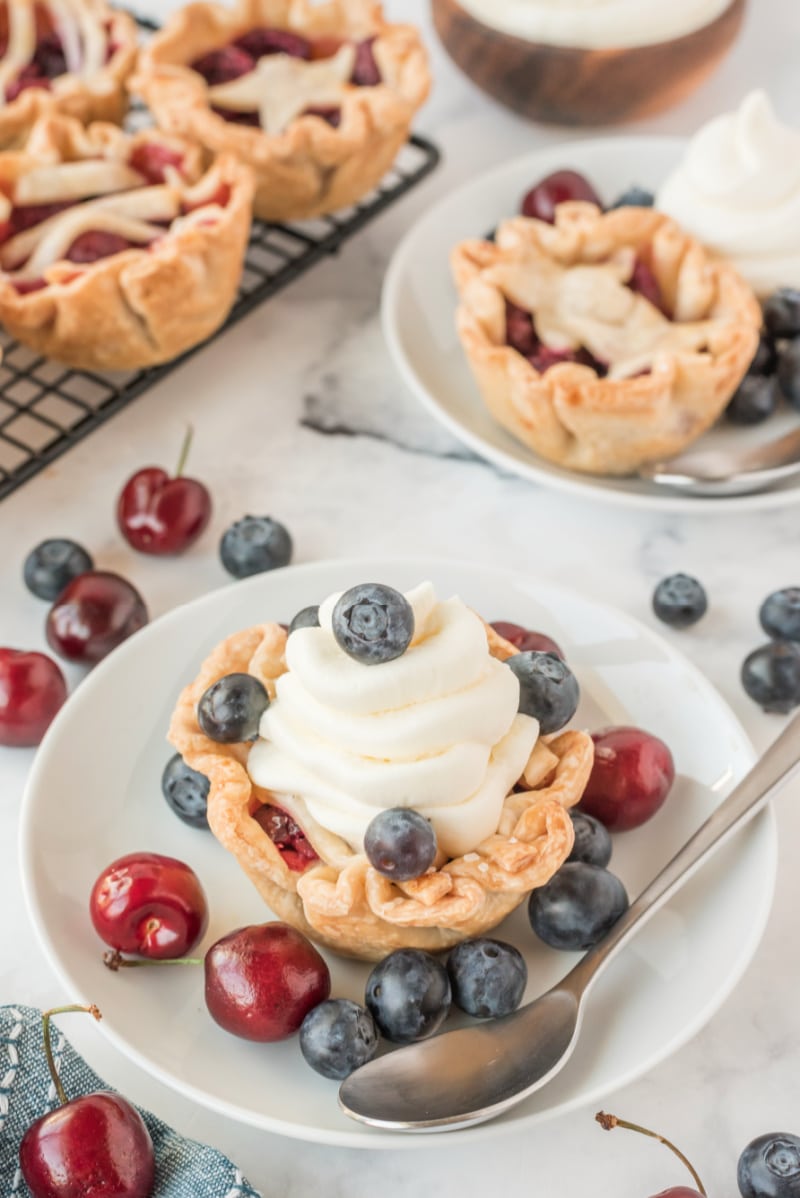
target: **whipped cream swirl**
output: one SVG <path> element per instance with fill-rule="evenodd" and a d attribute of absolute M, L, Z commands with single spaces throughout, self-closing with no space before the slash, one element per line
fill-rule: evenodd
<path fill-rule="evenodd" d="M 717 117 L 699 131 L 691 141 L 683 161 L 665 183 L 657 197 L 657 207 L 678 221 L 690 233 L 730 261 L 761 297 L 782 286 L 800 287 L 800 132 L 780 123 L 764 91 L 750 93 L 735 113 Z"/>
<path fill-rule="evenodd" d="M 653 44 L 690 34 L 716 20 L 730 5 L 731 0 L 459 0 L 462 7 L 486 25 L 529 41 L 584 49 L 618 49 Z"/>
<path fill-rule="evenodd" d="M 286 645 L 287 672 L 278 680 L 276 697 L 262 718 L 259 738 L 249 754 L 248 771 L 255 784 L 275 795 L 303 800 L 314 821 L 361 853 L 367 826 L 380 810 L 400 806 L 413 809 L 432 820 L 440 847 L 450 858 L 468 852 L 496 831 L 504 800 L 522 774 L 539 733 L 537 721 L 518 713 L 519 684 L 511 669 L 490 655 L 483 623 L 458 597 L 440 602 L 429 582 L 407 594 L 415 616 L 415 635 L 406 653 L 392 661 L 369 667 L 349 657 L 338 645 L 330 627 L 337 594 L 320 607 L 320 627 L 295 630 Z"/>

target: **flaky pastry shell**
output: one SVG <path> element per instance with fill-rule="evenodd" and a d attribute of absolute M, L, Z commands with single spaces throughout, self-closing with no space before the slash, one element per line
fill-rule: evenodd
<path fill-rule="evenodd" d="M 196 716 L 197 701 L 211 684 L 229 673 L 248 673 L 258 678 L 274 698 L 276 679 L 286 671 L 284 630 L 275 623 L 240 631 L 220 644 L 204 663 L 198 676 L 181 694 L 171 722 L 168 739 L 190 767 L 209 778 L 208 819 L 215 837 L 235 858 L 275 914 L 315 940 L 347 956 L 376 961 L 399 947 L 414 947 L 436 952 L 495 927 L 522 902 L 531 890 L 546 883 L 569 855 L 574 837 L 569 810 L 582 796 L 593 762 L 593 744 L 588 734 L 572 730 L 537 741 L 519 789 L 507 797 L 497 832 L 461 858 L 438 861 L 422 878 L 396 884 L 374 870 L 363 853 L 355 853 L 342 839 L 327 832 L 310 817 L 301 798 L 294 797 L 289 811 L 320 858 L 300 874 L 289 869 L 252 814 L 273 796 L 255 787 L 246 771 L 249 744 L 225 746 L 209 740 L 199 728 Z M 504 661 L 517 651 L 490 630 L 489 641 L 492 653 Z M 285 798 L 275 802 L 287 809 Z"/>
<path fill-rule="evenodd" d="M 130 136 L 112 124 L 99 122 L 85 128 L 75 119 L 55 116 L 43 118 L 33 129 L 25 151 L 0 153 L 0 186 L 12 191 L 17 180 L 31 170 L 49 163 L 99 159 L 126 161 L 138 145 L 159 144 L 181 153 L 186 197 L 213 195 L 221 186 L 230 190 L 226 206 L 212 205 L 177 221 L 161 240 L 149 247 L 128 249 L 84 266 L 62 259 L 45 270 L 46 288 L 26 293 L 18 292 L 11 275 L 0 271 L 0 321 L 15 338 L 35 351 L 81 369 L 116 370 L 136 369 L 168 361 L 205 340 L 223 323 L 236 297 L 250 230 L 253 183 L 250 171 L 231 155 L 221 155 L 204 175 L 202 151 L 196 145 L 151 128 Z"/>
<path fill-rule="evenodd" d="M 554 226 L 524 216 L 501 223 L 494 243 L 472 239 L 456 246 L 450 260 L 459 296 L 456 329 L 482 396 L 493 417 L 519 440 L 542 457 L 568 469 L 603 475 L 629 475 L 646 463 L 673 457 L 704 433 L 721 414 L 749 366 L 757 346 L 762 314 L 753 292 L 730 265 L 713 256 L 668 217 L 651 209 L 621 208 L 604 214 L 593 204 L 574 202 L 558 205 Z M 602 263 L 622 247 L 633 247 L 650 265 L 677 330 L 683 336 L 696 321 L 706 353 L 688 346 L 656 356 L 650 373 L 628 378 L 601 378 L 591 367 L 566 361 L 541 373 L 506 341 L 505 296 L 494 277 L 507 263 L 523 263 L 532 271 L 546 259 L 567 266 Z"/>
<path fill-rule="evenodd" d="M 255 213 L 261 219 L 273 221 L 305 219 L 333 212 L 356 203 L 380 182 L 408 138 L 414 114 L 427 97 L 430 85 L 427 57 L 418 32 L 412 26 L 387 23 L 376 0 L 328 0 L 318 5 L 306 0 L 239 0 L 230 8 L 208 3 L 193 3 L 179 9 L 141 55 L 131 88 L 143 98 L 162 127 L 195 139 L 213 154 L 228 149 L 253 169 L 256 178 Z M 227 122 L 209 107 L 207 82 L 187 65 L 255 27 L 286 28 L 307 37 L 375 37 L 373 49 L 383 82 L 373 87 L 345 86 L 341 101 L 341 122 L 337 129 L 316 115 L 300 115 L 279 135 L 269 136 L 263 130 Z"/>
<path fill-rule="evenodd" d="M 90 0 L 98 20 L 108 24 L 109 39 L 113 46 L 113 52 L 102 68 L 86 79 L 67 73 L 52 80 L 50 89 L 26 88 L 13 100 L 0 107 L 0 151 L 22 148 L 34 124 L 44 116 L 59 114 L 77 119 L 83 124 L 99 121 L 121 124 L 128 110 L 129 98 L 126 83 L 135 66 L 138 53 L 138 32 L 136 22 L 130 14 L 109 7 L 100 0 Z M 36 0 L 6 0 L 7 4 L 33 4 Z"/>

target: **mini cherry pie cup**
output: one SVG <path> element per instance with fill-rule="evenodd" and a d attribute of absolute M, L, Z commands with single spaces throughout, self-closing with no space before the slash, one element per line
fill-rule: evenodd
<path fill-rule="evenodd" d="M 212 153 L 229 149 L 254 170 L 256 178 L 255 214 L 266 221 L 312 218 L 353 205 L 378 184 L 409 135 L 412 118 L 427 96 L 430 80 L 426 54 L 417 31 L 411 26 L 386 23 L 375 0 L 238 0 L 229 8 L 209 3 L 193 3 L 179 10 L 143 52 L 131 88 L 143 97 L 162 127 L 196 140 Z"/>
<path fill-rule="evenodd" d="M 85 128 L 76 120 L 53 115 L 36 123 L 25 151 L 0 153 L 0 320 L 14 337 L 37 352 L 82 369 L 124 370 L 140 368 L 170 360 L 210 336 L 224 321 L 236 297 L 250 229 L 253 182 L 250 172 L 231 155 L 222 155 L 204 172 L 202 151 L 193 144 L 152 129 L 130 136 L 112 124 L 96 123 Z"/>
<path fill-rule="evenodd" d="M 673 457 L 702 435 L 719 417 L 748 368 L 757 347 L 762 315 L 754 294 L 732 267 L 715 257 L 666 216 L 648 208 L 621 208 L 605 213 L 589 202 L 569 202 L 558 205 L 554 225 L 521 216 L 501 223 L 494 242 L 470 240 L 456 246 L 450 259 L 459 297 L 457 328 L 467 360 L 491 415 L 515 437 L 545 459 L 572 470 L 605 475 L 628 475 L 646 463 Z"/>
<path fill-rule="evenodd" d="M 569 809 L 580 801 L 591 771 L 594 751 L 590 736 L 580 731 L 567 731 L 537 740 L 521 780 L 505 800 L 497 830 L 472 851 L 453 859 L 438 858 L 426 874 L 407 882 L 394 882 L 373 869 L 366 857 L 313 820 L 301 796 L 277 798 L 254 785 L 246 769 L 250 744 L 225 745 L 213 742 L 199 728 L 196 713 L 198 701 L 209 686 L 230 673 L 248 673 L 259 679 L 274 699 L 276 681 L 286 670 L 286 633 L 280 625 L 268 624 L 241 631 L 221 643 L 203 664 L 199 676 L 182 692 L 171 721 L 169 740 L 189 766 L 209 778 L 208 819 L 215 837 L 234 856 L 274 914 L 315 940 L 347 956 L 376 961 L 399 947 L 413 947 L 436 952 L 494 928 L 524 900 L 531 890 L 548 882 L 570 853 L 574 837 Z M 492 655 L 504 661 L 517 651 L 489 628 L 486 633 Z"/>
<path fill-rule="evenodd" d="M 128 108 L 127 79 L 134 68 L 138 52 L 138 35 L 135 20 L 127 13 L 115 10 L 101 0 L 4 0 L 0 5 L 0 150 L 21 148 L 33 124 L 43 115 L 58 113 L 76 118 L 85 124 L 98 120 L 121 123 Z"/>

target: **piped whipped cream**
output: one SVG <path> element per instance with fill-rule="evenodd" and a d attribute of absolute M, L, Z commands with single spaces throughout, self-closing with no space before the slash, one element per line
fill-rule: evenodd
<path fill-rule="evenodd" d="M 757 90 L 746 97 L 737 111 L 714 119 L 694 136 L 680 165 L 666 181 L 657 197 L 657 207 L 677 220 L 689 233 L 732 262 L 756 292 L 763 296 L 782 286 L 800 287 L 800 132 L 780 123 L 765 92 Z"/>
<path fill-rule="evenodd" d="M 473 850 L 497 829 L 504 801 L 523 772 L 538 736 L 538 722 L 518 712 L 519 684 L 511 669 L 490 655 L 483 623 L 458 597 L 441 602 L 429 582 L 406 594 L 414 612 L 415 633 L 407 652 L 393 661 L 367 666 L 347 656 L 332 634 L 331 621 L 337 594 L 320 606 L 320 627 L 295 630 L 286 645 L 287 672 L 277 681 L 276 697 L 262 718 L 259 738 L 250 752 L 247 768 L 255 785 L 275 795 L 301 799 L 316 822 L 361 853 L 366 828 L 380 810 L 399 806 L 411 808 L 432 821 L 440 848 L 451 858 Z"/>
<path fill-rule="evenodd" d="M 730 5 L 730 0 L 595 0 L 459 0 L 461 7 L 488 26 L 530 41 L 586 49 L 605 49 L 626 48 L 657 43 L 692 33 L 716 20 Z"/>

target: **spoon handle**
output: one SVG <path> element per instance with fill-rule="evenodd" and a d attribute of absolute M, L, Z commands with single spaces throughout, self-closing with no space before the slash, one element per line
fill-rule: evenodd
<path fill-rule="evenodd" d="M 730 794 L 631 905 L 606 936 L 591 949 L 561 983 L 577 994 L 582 993 L 639 928 L 700 868 L 716 849 L 760 810 L 800 767 L 800 715 L 796 715 L 763 756 Z"/>

